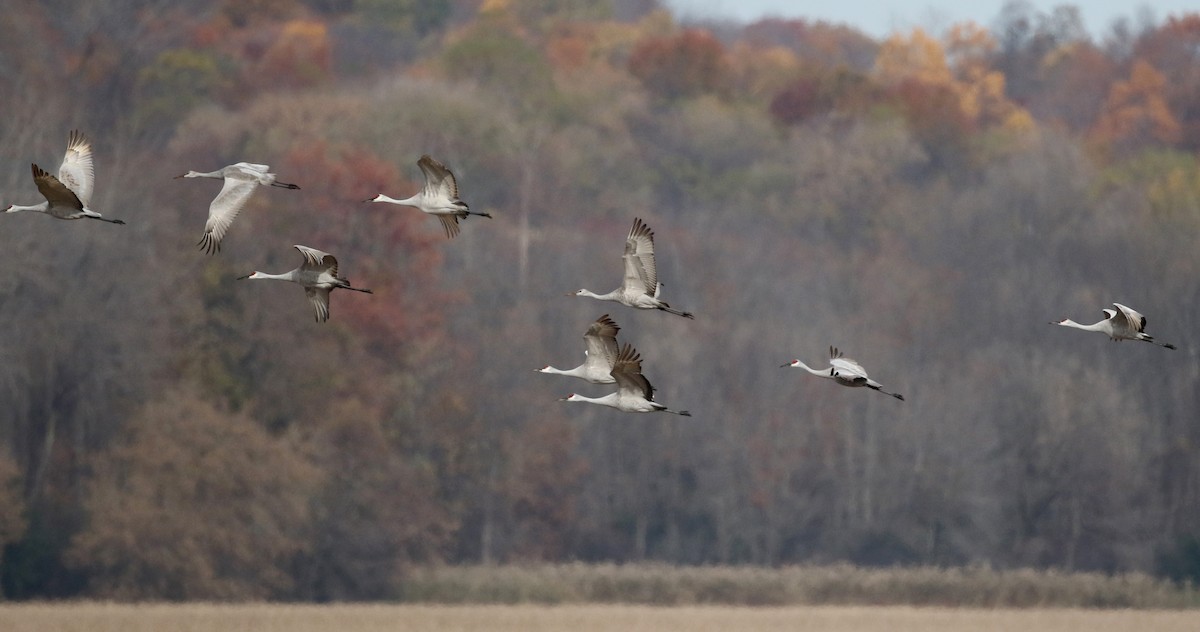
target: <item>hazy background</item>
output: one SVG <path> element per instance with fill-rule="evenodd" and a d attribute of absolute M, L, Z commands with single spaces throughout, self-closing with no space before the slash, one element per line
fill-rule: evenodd
<path fill-rule="evenodd" d="M 0 482 L 1 587 L 9 598 L 372 600 L 395 597 L 416 565 L 648 560 L 680 565 L 832 563 L 1053 568 L 1200 578 L 1200 372 L 1196 243 L 1200 225 L 1200 15 L 1164 15 L 1093 32 L 1088 9 L 1007 4 L 977 21 L 884 34 L 799 16 L 750 22 L 682 20 L 652 0 L 334 0 L 22 2 L 0 16 L 0 80 L 7 87 L 0 136 L 0 205 L 38 202 L 28 164 L 55 169 L 72 128 L 94 139 L 97 182 L 92 207 L 126 226 L 17 214 L 0 217 L 8 267 L 0 279 Z M 641 353 L 659 400 L 695 416 L 638 415 L 555 401 L 573 391 L 598 396 L 610 389 L 532 371 L 579 364 L 586 325 L 607 312 Z M 583 286 L 604 293 L 620 283 L 622 240 L 636 216 L 653 227 L 664 296 L 695 321 L 564 295 Z M 301 190 L 258 190 L 213 258 L 196 248 L 217 182 L 172 178 L 244 160 L 264 163 Z M 471 217 L 449 242 L 437 221 L 414 210 L 361 203 L 380 192 L 403 198 L 420 186 L 416 159 L 428 152 L 455 169 L 463 198 L 494 219 Z M 316 324 L 300 287 L 235 278 L 299 265 L 292 243 L 334 252 L 346 277 L 376 294 L 334 292 L 329 323 Z M 1177 351 L 1048 325 L 1063 316 L 1091 323 L 1115 300 L 1146 313 L 1150 332 Z M 834 344 L 906 402 L 778 367 L 796 357 L 820 366 Z"/>

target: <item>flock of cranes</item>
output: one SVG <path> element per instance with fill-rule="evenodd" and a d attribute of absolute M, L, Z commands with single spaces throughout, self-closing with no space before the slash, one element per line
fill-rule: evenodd
<path fill-rule="evenodd" d="M 641 371 L 641 356 L 631 344 L 617 345 L 618 326 L 607 313 L 590 324 L 583 337 L 586 343 L 585 363 L 568 371 L 546 366 L 537 372 L 575 377 L 593 384 L 617 384 L 617 391 L 595 398 L 572 393 L 558 400 L 596 404 L 631 413 L 663 412 L 690 417 L 687 410 L 673 410 L 654 400 L 654 388 Z M 62 220 L 91 219 L 122 225 L 123 220 L 106 218 L 89 207 L 95 182 L 91 143 L 82 133 L 72 130 L 57 177 L 32 164 L 32 177 L 45 202 L 29 206 L 9 205 L 3 212 L 37 211 Z M 655 262 L 653 231 L 638 217 L 626 238 L 623 257 L 624 275 L 621 286 L 604 295 L 581 289 L 567 295 L 611 301 L 639 310 L 657 310 L 694 320 L 694 314 L 674 308 L 660 298 L 661 288 Z M 176 177 L 223 179 L 222 189 L 210 204 L 208 218 L 198 247 L 211 255 L 220 251 L 222 239 L 258 185 L 297 190 L 299 186 L 278 181 L 267 165 L 241 162 L 210 172 L 191 171 Z M 459 221 L 474 215 L 491 218 L 487 212 L 472 211 L 460 197 L 455 176 L 446 166 L 426 154 L 416 162 L 426 180 L 421 191 L 407 198 L 397 199 L 381 194 L 367 201 L 410 206 L 439 218 L 448 239 L 459 235 Z M 297 268 L 281 274 L 257 272 L 238 278 L 286 280 L 303 286 L 319 323 L 329 320 L 329 295 L 336 288 L 368 293 L 372 290 L 352 286 L 347 279 L 339 276 L 337 259 L 331 254 L 307 246 L 295 245 L 305 261 Z M 1131 308 L 1114 302 L 1115 309 L 1104 309 L 1105 319 L 1087 326 L 1066 318 L 1051 324 L 1104 333 L 1114 341 L 1139 340 L 1175 350 L 1175 345 L 1159 342 L 1144 332 L 1147 318 Z M 860 363 L 845 357 L 836 347 L 830 347 L 830 368 L 814 369 L 797 359 L 781 366 L 799 368 L 847 387 L 867 387 L 903 401 L 902 395 L 884 390 L 882 384 L 870 378 Z"/>

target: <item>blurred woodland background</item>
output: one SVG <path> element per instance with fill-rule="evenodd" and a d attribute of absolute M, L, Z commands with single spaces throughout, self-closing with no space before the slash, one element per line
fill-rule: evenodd
<path fill-rule="evenodd" d="M 1100 37 L 1087 34 L 1075 5 L 1044 13 L 1012 1 L 989 23 L 896 33 L 882 42 L 846 26 L 800 20 L 681 24 L 655 0 L 14 0 L 0 16 L 0 205 L 38 203 L 28 163 L 56 170 L 71 128 L 92 136 L 96 155 L 95 209 L 128 225 L 57 221 L 31 213 L 0 217 L 10 271 L 0 277 L 0 537 L 0 585 L 6 598 L 371 600 L 395 596 L 409 570 L 423 564 L 650 560 L 682 565 L 831 563 L 1056 568 L 1200 578 L 1200 165 L 1200 13 L 1120 22 Z M 609 389 L 532 371 L 579 364 L 585 326 L 604 312 L 614 316 L 664 402 L 696 416 L 636 415 L 555 401 L 574 390 L 595 396 Z M 655 229 L 666 299 L 698 315 L 694 322 L 563 295 L 582 287 L 605 292 L 620 283 L 622 242 L 635 215 Z M 262 162 L 301 191 L 260 189 L 212 258 L 196 249 L 217 183 L 171 178 L 240 161 Z M 417 189 L 422 152 L 454 168 L 464 200 L 495 219 L 470 218 L 451 242 L 435 220 L 414 210 L 361 203 L 379 192 L 405 197 Z M 298 287 L 233 280 L 256 269 L 279 273 L 297 265 L 296 242 L 337 254 L 343 275 L 376 294 L 335 293 L 330 323 L 317 325 Z M 1093 321 L 1115 300 L 1148 314 L 1150 332 L 1177 352 L 1049 326 L 1050 319 Z M 908 401 L 833 385 L 779 365 L 796 358 L 819 364 L 835 344 Z"/>

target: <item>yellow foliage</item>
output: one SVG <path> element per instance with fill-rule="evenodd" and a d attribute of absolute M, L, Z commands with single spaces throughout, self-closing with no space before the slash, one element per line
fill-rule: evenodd
<path fill-rule="evenodd" d="M 899 33 L 894 34 L 884 42 L 877 55 L 873 72 L 877 81 L 886 86 L 892 86 L 907 80 L 916 80 L 930 85 L 946 84 L 953 80 L 941 44 L 918 27 L 907 37 Z"/>
<path fill-rule="evenodd" d="M 955 23 L 948 31 L 945 37 L 945 44 L 946 56 L 957 72 L 962 73 L 987 67 L 990 57 L 997 47 L 997 43 L 988 30 L 972 22 Z"/>
<path fill-rule="evenodd" d="M 1024 134 L 1035 132 L 1037 128 L 1036 122 L 1030 113 L 1023 108 L 1015 107 L 1004 117 L 1001 123 L 1001 128 L 1007 131 L 1015 133 Z"/>
<path fill-rule="evenodd" d="M 739 91 L 756 98 L 777 93 L 782 90 L 792 81 L 800 71 L 801 63 L 793 51 L 783 46 L 774 46 L 766 49 L 739 43 L 731 49 L 729 56 L 734 83 L 738 86 Z"/>
<path fill-rule="evenodd" d="M 511 0 L 485 0 L 480 6 L 478 11 L 480 15 L 505 13 L 510 9 L 512 4 Z"/>
<path fill-rule="evenodd" d="M 954 25 L 947 34 L 945 47 L 920 29 L 914 29 L 910 35 L 895 34 L 884 43 L 877 56 L 874 71 L 877 80 L 884 85 L 894 86 L 904 81 L 915 80 L 925 84 L 947 86 L 957 98 L 960 110 L 966 120 L 983 128 L 998 126 L 1008 130 L 1032 130 L 1036 124 L 1028 112 L 1008 99 L 1005 93 L 1006 78 L 1002 72 L 990 69 L 987 56 L 996 48 L 996 42 L 988 32 L 977 25 L 969 22 Z M 953 73 L 947 56 L 954 60 Z"/>
<path fill-rule="evenodd" d="M 1161 215 L 1175 214 L 1187 209 L 1194 213 L 1194 209 L 1200 208 L 1200 169 L 1192 164 L 1186 167 L 1181 166 L 1170 169 L 1160 178 L 1148 184 L 1146 188 L 1146 194 L 1152 210 Z"/>

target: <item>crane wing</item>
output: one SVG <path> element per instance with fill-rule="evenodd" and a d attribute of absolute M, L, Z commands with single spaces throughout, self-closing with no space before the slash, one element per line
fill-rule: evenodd
<path fill-rule="evenodd" d="M 317 322 L 324 322 L 328 320 L 329 316 L 329 298 L 330 290 L 327 288 L 306 287 L 305 291 L 314 309 L 315 317 Z"/>
<path fill-rule="evenodd" d="M 77 194 L 52 175 L 42 169 L 35 164 L 31 164 L 32 176 L 39 191 L 48 202 L 50 210 L 56 207 L 65 208 L 82 209 L 83 205 Z"/>
<path fill-rule="evenodd" d="M 451 214 L 439 214 L 435 216 L 440 220 L 448 239 L 453 238 L 459 234 L 458 216 Z"/>
<path fill-rule="evenodd" d="M 623 257 L 625 265 L 624 287 L 628 290 L 633 290 L 653 296 L 657 296 L 658 286 L 656 267 L 654 255 L 653 232 L 639 218 L 635 218 L 634 224 L 627 238 Z"/>
<path fill-rule="evenodd" d="M 209 254 L 219 251 L 221 239 L 236 218 L 258 185 L 257 179 L 252 179 L 239 173 L 231 173 L 226 175 L 222 189 L 210 204 L 209 214 L 200 244 Z"/>
<path fill-rule="evenodd" d="M 607 314 L 602 316 L 590 325 L 584 336 L 587 348 L 587 355 L 586 364 L 595 367 L 603 367 L 611 371 L 615 364 L 619 353 L 616 336 L 620 328 Z"/>
<path fill-rule="evenodd" d="M 438 196 L 447 198 L 451 200 L 457 200 L 459 196 L 455 177 L 451 171 L 441 163 L 428 155 L 423 155 L 417 162 L 425 177 L 425 194 L 432 197 Z"/>
<path fill-rule="evenodd" d="M 301 245 L 293 245 L 301 253 L 305 260 L 302 267 L 307 270 L 320 271 L 326 270 L 334 277 L 338 277 L 338 264 L 336 258 L 330 254 L 316 249 Z"/>
<path fill-rule="evenodd" d="M 89 205 L 94 183 L 94 173 L 91 143 L 83 133 L 73 129 L 69 136 L 68 146 L 58 172 L 58 180 L 73 192 L 85 208 Z"/>
<path fill-rule="evenodd" d="M 868 377 L 864 368 L 855 360 L 845 357 L 841 351 L 834 347 L 830 347 L 830 354 L 831 356 L 830 363 L 834 370 L 834 374 L 848 380 L 857 381 L 861 380 L 865 381 Z"/>
<path fill-rule="evenodd" d="M 653 401 L 654 388 L 641 373 L 641 360 L 639 355 L 631 345 L 627 343 L 620 350 L 611 374 L 618 385 L 618 391 L 624 395 L 640 397 L 648 401 Z"/>
<path fill-rule="evenodd" d="M 1147 321 L 1143 315 L 1129 307 L 1114 302 L 1114 306 L 1118 308 L 1117 311 L 1126 320 L 1127 324 L 1135 331 L 1140 333 L 1143 332 Z"/>
<path fill-rule="evenodd" d="M 264 164 L 240 162 L 231 166 L 251 177 L 255 177 L 256 181 L 261 176 L 269 176 L 269 166 Z M 226 176 L 228 178 L 228 172 Z"/>

